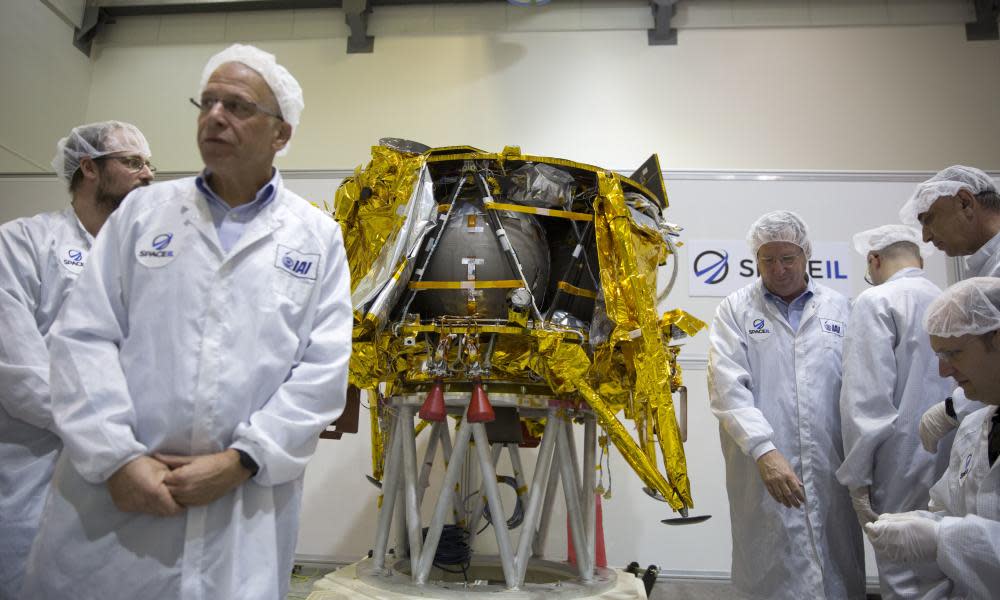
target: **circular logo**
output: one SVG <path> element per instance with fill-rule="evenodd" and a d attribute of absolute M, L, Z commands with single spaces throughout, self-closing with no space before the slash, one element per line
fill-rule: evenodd
<path fill-rule="evenodd" d="M 165 249 L 170 243 L 172 239 L 173 235 L 172 233 L 164 233 L 155 237 L 152 241 L 152 247 L 156 250 L 161 251 Z"/>
<path fill-rule="evenodd" d="M 60 247 L 58 255 L 56 256 L 60 257 L 58 262 L 69 272 L 74 275 L 78 275 L 82 270 L 87 257 L 87 251 L 81 248 L 69 245 L 64 245 Z"/>
<path fill-rule="evenodd" d="M 295 262 L 292 258 L 286 255 L 282 258 L 282 263 L 286 268 L 290 269 L 294 266 L 294 262 Z"/>
<path fill-rule="evenodd" d="M 763 329 L 765 324 L 765 323 L 764 319 L 755 319 L 753 322 L 753 328 L 756 329 Z"/>
<path fill-rule="evenodd" d="M 705 283 L 710 284 L 718 284 L 726 278 L 729 272 L 728 260 L 729 256 L 727 251 L 720 252 L 713 250 L 706 250 L 697 255 L 694 261 L 694 270 L 697 277 L 702 278 Z"/>

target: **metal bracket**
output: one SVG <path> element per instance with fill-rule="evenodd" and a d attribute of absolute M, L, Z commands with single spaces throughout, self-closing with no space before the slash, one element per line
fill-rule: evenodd
<path fill-rule="evenodd" d="M 987 41 L 1000 39 L 1000 26 L 998 26 L 998 19 L 1000 19 L 1000 1 L 996 0 L 975 0 L 976 21 L 965 24 L 967 41 Z"/>
<path fill-rule="evenodd" d="M 650 4 L 653 16 L 654 24 L 654 28 L 647 30 L 648 34 L 648 45 L 677 45 L 677 30 L 671 27 L 671 19 L 675 16 L 677 0 L 651 0 Z"/>
<path fill-rule="evenodd" d="M 106 11 L 99 7 L 87 5 L 84 11 L 83 19 L 79 28 L 74 28 L 74 34 L 73 43 L 76 48 L 89 57 L 92 47 L 93 40 L 102 29 L 107 25 L 115 22 L 113 17 Z"/>
<path fill-rule="evenodd" d="M 346 23 L 350 28 L 350 33 L 347 43 L 347 53 L 372 53 L 374 48 L 374 37 L 367 35 L 367 29 L 368 17 L 372 10 L 369 0 L 343 0 L 343 7 Z"/>

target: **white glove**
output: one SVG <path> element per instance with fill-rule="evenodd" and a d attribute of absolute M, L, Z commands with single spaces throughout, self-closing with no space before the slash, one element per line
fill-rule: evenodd
<path fill-rule="evenodd" d="M 877 554 L 895 562 L 924 562 L 936 560 L 939 523 L 920 511 L 913 511 L 899 514 L 882 514 L 877 521 L 865 525 L 864 529 Z"/>
<path fill-rule="evenodd" d="M 958 427 L 959 423 L 956 419 L 947 414 L 945 402 L 941 402 L 934 405 L 925 412 L 920 421 L 919 428 L 919 435 L 923 446 L 929 453 L 936 453 L 939 441 L 947 434 L 954 429 Z"/>
<path fill-rule="evenodd" d="M 850 490 L 852 505 L 855 511 L 860 525 L 863 527 L 868 523 L 876 521 L 879 516 L 872 508 L 870 500 L 870 488 L 867 486 L 856 488 Z"/>

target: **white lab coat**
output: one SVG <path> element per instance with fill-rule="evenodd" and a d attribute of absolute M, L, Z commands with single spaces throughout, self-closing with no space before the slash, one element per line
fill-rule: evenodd
<path fill-rule="evenodd" d="M 1000 585 L 1000 459 L 990 467 L 988 456 L 988 438 L 992 417 L 997 410 L 997 406 L 989 406 L 971 414 L 963 420 L 954 440 L 948 468 L 943 477 L 931 488 L 929 509 L 940 519 L 939 523 L 936 565 L 943 574 L 942 581 L 929 598 L 939 597 L 988 600 L 996 598 Z"/>
<path fill-rule="evenodd" d="M 984 244 L 977 252 L 964 258 L 966 268 L 968 272 L 967 277 L 996 277 L 1000 276 L 1000 232 Z"/>
<path fill-rule="evenodd" d="M 725 460 L 732 529 L 732 578 L 735 588 L 755 599 L 864 598 L 863 551 L 860 528 L 852 510 L 848 490 L 836 481 L 835 472 L 843 458 L 838 403 L 841 381 L 842 345 L 849 314 L 849 301 L 842 295 L 821 285 L 810 284 L 814 294 L 806 304 L 797 333 L 793 331 L 776 306 L 765 298 L 761 279 L 725 297 L 717 310 L 710 332 L 708 387 L 712 410 L 720 422 L 720 436 Z M 786 508 L 770 496 L 758 472 L 755 460 L 775 447 L 785 456 L 805 487 L 806 502 L 801 508 Z"/>
<path fill-rule="evenodd" d="M 61 443 L 52 430 L 49 390 L 49 357 L 45 337 L 84 264 L 93 239 L 80 223 L 71 207 L 13 221 L 0 226 L 0 354 L 0 600 L 16 598 Z"/>
<path fill-rule="evenodd" d="M 974 254 L 964 258 L 968 278 L 975 277 L 1000 277 L 1000 232 L 985 244 Z M 961 421 L 967 416 L 987 406 L 980 402 L 966 398 L 964 392 L 961 387 L 957 387 L 952 392 L 953 404 L 957 418 Z"/>
<path fill-rule="evenodd" d="M 845 458 L 837 473 L 838 480 L 850 489 L 869 486 L 873 510 L 877 513 L 896 513 L 927 508 L 929 490 L 947 467 L 951 438 L 943 439 L 936 454 L 925 452 L 918 436 L 919 421 L 924 412 L 947 396 L 955 384 L 953 379 L 939 377 L 937 360 L 922 324 L 927 307 L 942 291 L 925 277 L 921 269 L 909 268 L 898 271 L 885 283 L 862 292 L 854 302 L 850 318 L 851 326 L 844 343 L 843 383 L 840 398 L 840 408 Z M 879 560 L 879 572 L 883 598 L 916 597 L 920 589 L 918 575 L 911 566 Z"/>
<path fill-rule="evenodd" d="M 158 184 L 132 192 L 104 226 L 76 289 L 53 328 L 51 344 L 53 414 L 66 449 L 59 461 L 25 579 L 25 598 L 182 598 L 186 600 L 284 598 L 294 555 L 304 471 L 321 431 L 343 411 L 352 326 L 349 274 L 340 231 L 334 220 L 280 185 L 275 199 L 254 218 L 229 253 L 222 252 L 206 201 L 189 178 Z M 208 506 L 187 508 L 181 515 L 167 518 L 117 511 L 104 482 L 119 468 L 135 458 L 155 452 L 190 455 L 219 452 L 229 447 L 245 450 L 261 466 L 257 476 Z"/>

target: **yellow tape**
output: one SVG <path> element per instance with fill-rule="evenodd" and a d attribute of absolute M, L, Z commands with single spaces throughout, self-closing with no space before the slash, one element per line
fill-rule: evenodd
<path fill-rule="evenodd" d="M 474 280 L 470 281 L 428 281 L 410 282 L 407 288 L 415 290 L 446 290 L 469 289 L 506 289 L 523 287 L 523 282 L 520 280 L 495 280 L 491 281 L 481 280 Z"/>
<path fill-rule="evenodd" d="M 579 221 L 593 221 L 593 215 L 592 214 L 545 208 L 487 201 L 483 206 L 488 210 L 501 210 L 561 218 Z"/>
<path fill-rule="evenodd" d="M 597 295 L 596 292 L 577 287 L 563 281 L 558 281 L 557 287 L 564 292 L 576 296 L 592 299 L 596 299 Z"/>

